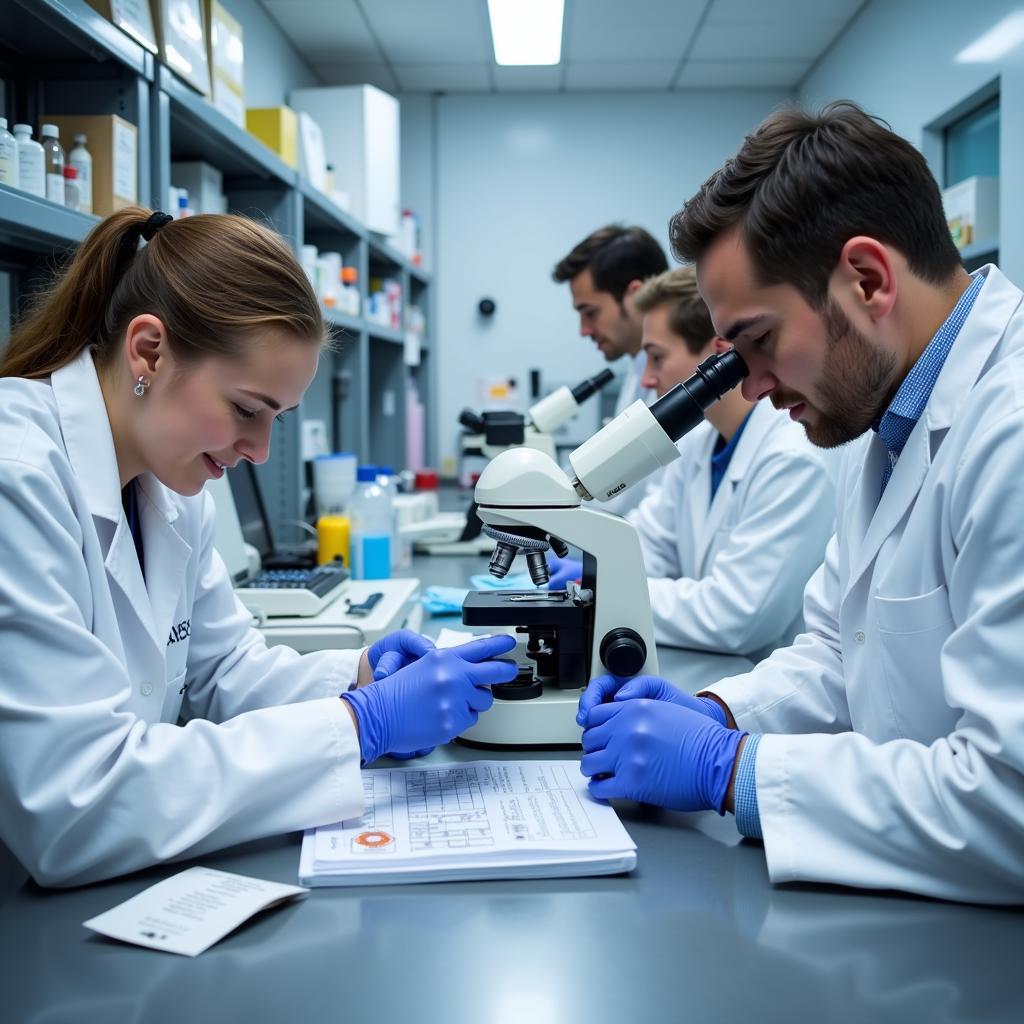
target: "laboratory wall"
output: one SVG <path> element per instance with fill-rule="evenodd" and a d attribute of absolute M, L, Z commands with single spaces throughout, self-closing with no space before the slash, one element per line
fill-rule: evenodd
<path fill-rule="evenodd" d="M 542 367 L 547 384 L 571 383 L 601 370 L 606 365 L 589 340 L 580 338 L 568 288 L 551 281 L 551 268 L 571 247 L 593 229 L 610 222 L 637 223 L 647 228 L 667 247 L 667 219 L 740 144 L 745 133 L 787 97 L 781 92 L 441 96 L 425 114 L 435 119 L 437 326 L 440 365 L 435 416 L 439 461 L 444 470 L 456 452 L 458 410 L 481 405 L 481 382 L 509 376 L 518 382 L 521 395 L 528 395 L 528 369 Z M 496 300 L 497 313 L 485 321 L 477 312 L 478 301 L 486 296 Z M 415 173 L 404 152 L 403 174 Z M 403 105 L 403 121 L 413 115 Z"/>
<path fill-rule="evenodd" d="M 258 0 L 231 0 L 227 5 L 232 15 L 245 27 L 243 41 L 245 54 L 244 77 L 246 107 L 267 107 L 285 104 L 290 89 L 321 85 L 320 79 L 297 52 Z"/>
<path fill-rule="evenodd" d="M 1024 284 L 1024 114 L 1024 41 L 1019 35 L 1024 6 L 1019 0 L 990 0 L 966 6 L 957 0 L 871 0 L 799 88 L 799 99 L 814 106 L 838 98 L 849 98 L 880 115 L 924 152 L 941 182 L 941 130 L 935 126 L 998 81 L 1000 100 L 1000 266 L 1017 285 Z M 1019 19 L 1004 26 L 1002 37 L 1015 45 L 1001 58 L 967 63 L 956 58 L 966 47 L 1012 14 Z"/>

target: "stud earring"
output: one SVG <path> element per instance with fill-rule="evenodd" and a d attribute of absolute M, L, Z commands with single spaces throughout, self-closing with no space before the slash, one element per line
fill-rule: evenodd
<path fill-rule="evenodd" d="M 134 387 L 134 394 L 140 398 L 144 396 L 146 390 L 150 386 L 150 382 L 142 375 L 140 375 Z"/>

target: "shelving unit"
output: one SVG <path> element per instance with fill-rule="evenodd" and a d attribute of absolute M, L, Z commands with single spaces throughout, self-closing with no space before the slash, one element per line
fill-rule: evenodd
<path fill-rule="evenodd" d="M 287 524 L 305 515 L 307 472 L 302 457 L 303 419 L 323 420 L 333 449 L 356 451 L 361 461 L 405 466 L 405 390 L 411 383 L 428 406 L 433 396 L 428 367 L 432 342 L 431 276 L 365 228 L 262 143 L 228 119 L 154 57 L 81 0 L 6 0 L 0 11 L 0 75 L 8 118 L 38 124 L 45 111 L 73 114 L 118 114 L 138 127 L 140 202 L 155 208 L 166 208 L 172 161 L 203 160 L 221 170 L 230 211 L 259 218 L 277 229 L 298 254 L 303 244 L 341 253 L 345 263 L 358 269 L 362 309 L 366 310 L 370 277 L 382 274 L 400 281 L 404 307 L 413 301 L 426 313 L 427 325 L 419 366 L 405 366 L 405 332 L 373 323 L 364 317 L 325 310 L 333 341 L 299 410 L 275 427 L 271 459 L 257 471 L 278 539 L 288 542 L 299 539 Z M 11 274 L 11 309 L 16 314 L 27 291 L 96 224 L 98 220 L 0 185 L 0 270 Z M 0 324 L 0 345 L 8 325 Z"/>

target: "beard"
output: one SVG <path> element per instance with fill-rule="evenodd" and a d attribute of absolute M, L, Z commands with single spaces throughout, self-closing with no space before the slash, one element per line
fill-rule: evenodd
<path fill-rule="evenodd" d="M 815 389 L 817 393 L 815 403 L 806 402 L 808 409 L 801 421 L 809 440 L 818 447 L 833 448 L 847 443 L 862 435 L 879 419 L 891 400 L 896 388 L 897 362 L 895 355 L 877 347 L 856 330 L 836 303 L 830 300 L 823 315 L 828 345 L 822 376 Z M 803 399 L 795 393 L 776 391 L 772 400 L 780 406 L 795 404 Z"/>

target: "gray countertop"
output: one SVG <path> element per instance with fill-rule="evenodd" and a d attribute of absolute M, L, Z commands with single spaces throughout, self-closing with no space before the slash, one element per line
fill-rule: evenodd
<path fill-rule="evenodd" d="M 681 814 L 624 803 L 617 810 L 638 847 L 638 866 L 630 875 L 604 878 L 451 883 L 314 890 L 305 900 L 260 916 L 194 960 L 120 945 L 84 930 L 80 923 L 183 867 L 175 864 L 71 891 L 44 891 L 12 872 L 0 895 L 0 1016 L 5 1022 L 100 1021 L 443 1021 L 449 1024 L 594 1024 L 605 1021 L 1000 1021 L 1022 1019 L 1019 965 L 1024 916 L 1018 911 L 966 906 L 890 894 L 768 883 L 761 845 L 740 839 L 729 816 Z M 289 834 L 201 858 L 204 865 L 277 881 L 296 881 L 300 837 Z M 743 668 L 743 660 L 676 650 L 662 654 L 663 673 L 692 690 Z M 460 559 L 418 560 L 414 571 L 426 582 L 458 583 L 481 564 Z M 432 754 L 429 761 L 556 755 L 485 754 L 451 745 Z"/>

